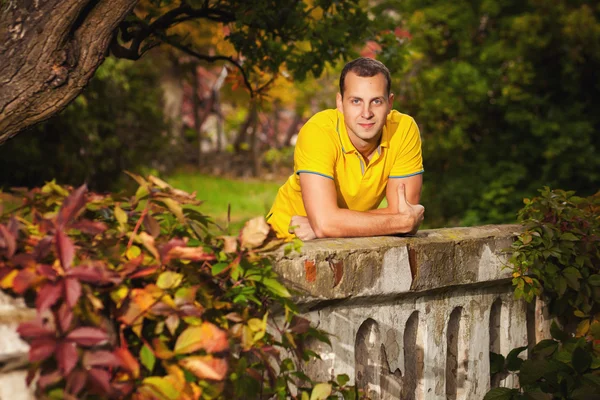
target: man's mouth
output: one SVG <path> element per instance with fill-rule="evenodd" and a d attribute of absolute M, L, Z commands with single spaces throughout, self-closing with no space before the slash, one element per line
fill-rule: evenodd
<path fill-rule="evenodd" d="M 374 126 L 376 124 L 374 123 L 359 123 L 358 125 L 365 129 L 368 129 Z"/>

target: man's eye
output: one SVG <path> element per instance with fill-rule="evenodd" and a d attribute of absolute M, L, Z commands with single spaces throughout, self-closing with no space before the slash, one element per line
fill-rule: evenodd
<path fill-rule="evenodd" d="M 353 104 L 359 104 L 360 102 L 360 100 L 358 99 L 352 99 L 351 102 Z"/>
<path fill-rule="evenodd" d="M 373 100 L 373 102 L 375 105 L 379 105 L 382 104 L 382 100 L 380 99 L 377 99 Z"/>

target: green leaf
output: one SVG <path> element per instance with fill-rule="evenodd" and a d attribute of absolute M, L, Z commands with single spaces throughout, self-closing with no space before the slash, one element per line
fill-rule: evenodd
<path fill-rule="evenodd" d="M 533 349 L 533 353 L 540 356 L 545 357 L 552 355 L 557 349 L 559 344 L 555 341 L 551 339 L 545 339 L 536 344 Z"/>
<path fill-rule="evenodd" d="M 350 380 L 349 376 L 346 374 L 341 374 L 337 376 L 337 383 L 341 386 L 343 386 L 347 384 Z"/>
<path fill-rule="evenodd" d="M 534 384 L 537 380 L 541 378 L 548 372 L 550 368 L 550 364 L 545 360 L 525 360 L 521 366 L 519 374 L 519 381 L 522 386 Z"/>
<path fill-rule="evenodd" d="M 319 384 L 315 385 L 311 393 L 310 400 L 325 400 L 330 396 L 332 391 L 332 387 L 331 384 L 327 383 L 317 383 Z"/>
<path fill-rule="evenodd" d="M 567 281 L 568 285 L 575 290 L 579 290 L 580 286 L 579 279 L 581 279 L 581 275 L 580 273 L 576 268 L 572 267 L 568 267 L 563 271 L 563 275 Z"/>
<path fill-rule="evenodd" d="M 590 353 L 581 347 L 577 347 L 573 352 L 571 361 L 574 368 L 578 373 L 582 374 L 588 370 L 592 362 L 592 357 Z"/>
<path fill-rule="evenodd" d="M 519 370 L 524 360 L 518 357 L 520 353 L 527 349 L 527 346 L 522 346 L 511 350 L 506 358 L 506 366 L 509 371 L 515 371 Z"/>
<path fill-rule="evenodd" d="M 548 393 L 545 393 L 541 391 L 529 391 L 523 395 L 526 400 L 550 400 L 552 399 L 552 395 Z"/>
<path fill-rule="evenodd" d="M 161 273 L 157 280 L 156 284 L 159 288 L 164 289 L 173 289 L 179 286 L 183 279 L 183 275 L 172 271 L 166 271 Z"/>
<path fill-rule="evenodd" d="M 170 400 L 177 400 L 180 396 L 180 392 L 174 385 L 171 381 L 167 379 L 169 376 L 166 377 L 153 376 L 143 379 L 143 384 L 151 387 L 157 391 L 166 398 Z"/>
<path fill-rule="evenodd" d="M 214 264 L 211 268 L 211 272 L 213 276 L 215 276 L 222 272 L 222 271 L 226 269 L 229 264 L 221 262 L 221 263 Z"/>
<path fill-rule="evenodd" d="M 576 241 L 580 240 L 579 238 L 572 233 L 570 232 L 566 232 L 561 235 L 560 240 L 571 241 Z"/>
<path fill-rule="evenodd" d="M 291 297 L 291 295 L 285 286 L 284 286 L 274 278 L 264 278 L 261 282 L 273 293 L 281 297 L 287 298 Z"/>
<path fill-rule="evenodd" d="M 593 286 L 600 286 L 600 275 L 598 274 L 592 274 L 588 279 L 588 283 Z"/>
<path fill-rule="evenodd" d="M 504 388 L 495 388 L 491 390 L 485 395 L 483 400 L 511 400 L 513 395 L 514 394 L 518 394 L 518 390 L 516 389 Z"/>
<path fill-rule="evenodd" d="M 140 351 L 140 358 L 142 365 L 143 365 L 147 368 L 150 373 L 152 372 L 155 364 L 156 359 L 154 354 L 152 350 L 146 345 L 144 345 Z"/>
<path fill-rule="evenodd" d="M 490 373 L 491 375 L 495 374 L 504 370 L 504 367 L 505 359 L 503 355 L 492 352 L 489 353 L 490 361 Z"/>

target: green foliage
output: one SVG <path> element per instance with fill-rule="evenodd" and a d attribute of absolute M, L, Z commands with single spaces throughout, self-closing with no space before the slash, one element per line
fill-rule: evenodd
<path fill-rule="evenodd" d="M 163 121 L 162 106 L 162 92 L 157 84 L 159 71 L 149 59 L 134 63 L 130 61 L 107 58 L 82 94 L 75 99 L 63 112 L 0 146 L 0 157 L 4 163 L 0 173 L 0 187 L 11 187 L 16 186 L 33 187 L 55 178 L 73 185 L 86 181 L 96 190 L 114 189 L 122 183 L 123 169 L 140 171 L 169 165 L 169 148 L 165 135 L 167 127 Z"/>
<path fill-rule="evenodd" d="M 508 371 L 518 372 L 521 389 L 509 391 L 501 388 L 492 389 L 484 399 L 549 399 L 553 398 L 586 399 L 600 391 L 600 192 L 587 198 L 578 197 L 572 192 L 543 188 L 539 197 L 524 200 L 525 206 L 519 213 L 519 218 L 525 228 L 512 245 L 510 262 L 513 269 L 513 282 L 516 297 L 531 301 L 537 296 L 543 296 L 548 303 L 550 314 L 558 319 L 564 327 L 560 327 L 555 320 L 549 330 L 553 338 L 540 341 L 531 350 L 529 359 L 524 361 L 517 357 L 526 347 L 515 349 L 508 354 L 505 364 L 501 355 L 494 354 L 490 355 L 492 374 Z M 505 368 L 497 368 L 503 364 Z"/>
<path fill-rule="evenodd" d="M 0 214 L 0 287 L 24 298 L 38 310 L 37 319 L 19 325 L 18 332 L 30 345 L 29 381 L 37 376 L 37 396 L 51 398 L 216 399 L 308 398 L 313 399 L 356 399 L 355 389 L 347 386 L 348 376 L 339 376 L 334 382 L 313 382 L 297 368 L 317 356 L 305 347 L 307 339 L 328 342 L 327 334 L 310 326 L 309 321 L 297 315 L 290 293 L 280 282 L 264 252 L 279 244 L 263 217 L 250 220 L 238 236 L 212 236 L 207 228 L 212 221 L 191 207 L 198 204 L 196 197 L 151 176 L 147 179 L 131 174 L 140 186 L 134 196 L 122 197 L 88 192 L 85 186 L 74 189 L 51 182 L 40 188 L 14 192 L 23 198 L 12 214 Z"/>
<path fill-rule="evenodd" d="M 517 0 L 435 1 L 390 0 L 379 2 L 373 13 L 379 17 L 373 21 L 382 50 L 377 58 L 387 61 L 393 73 L 393 90 L 396 95 L 396 108 L 414 116 L 421 129 L 426 174 L 423 196 L 429 222 L 432 226 L 513 222 L 522 198 L 534 195 L 537 188 L 547 185 L 576 191 L 582 195 L 591 195 L 600 184 L 600 113 L 600 87 L 594 71 L 600 69 L 600 11 L 596 1 L 553 1 Z M 389 32 L 395 30 L 397 34 L 390 41 Z"/>

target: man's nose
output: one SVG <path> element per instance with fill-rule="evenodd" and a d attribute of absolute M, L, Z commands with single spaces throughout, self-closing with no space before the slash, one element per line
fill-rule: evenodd
<path fill-rule="evenodd" d="M 371 106 L 369 103 L 365 103 L 362 109 L 362 111 L 361 116 L 364 118 L 371 118 L 373 115 L 371 108 Z"/>

